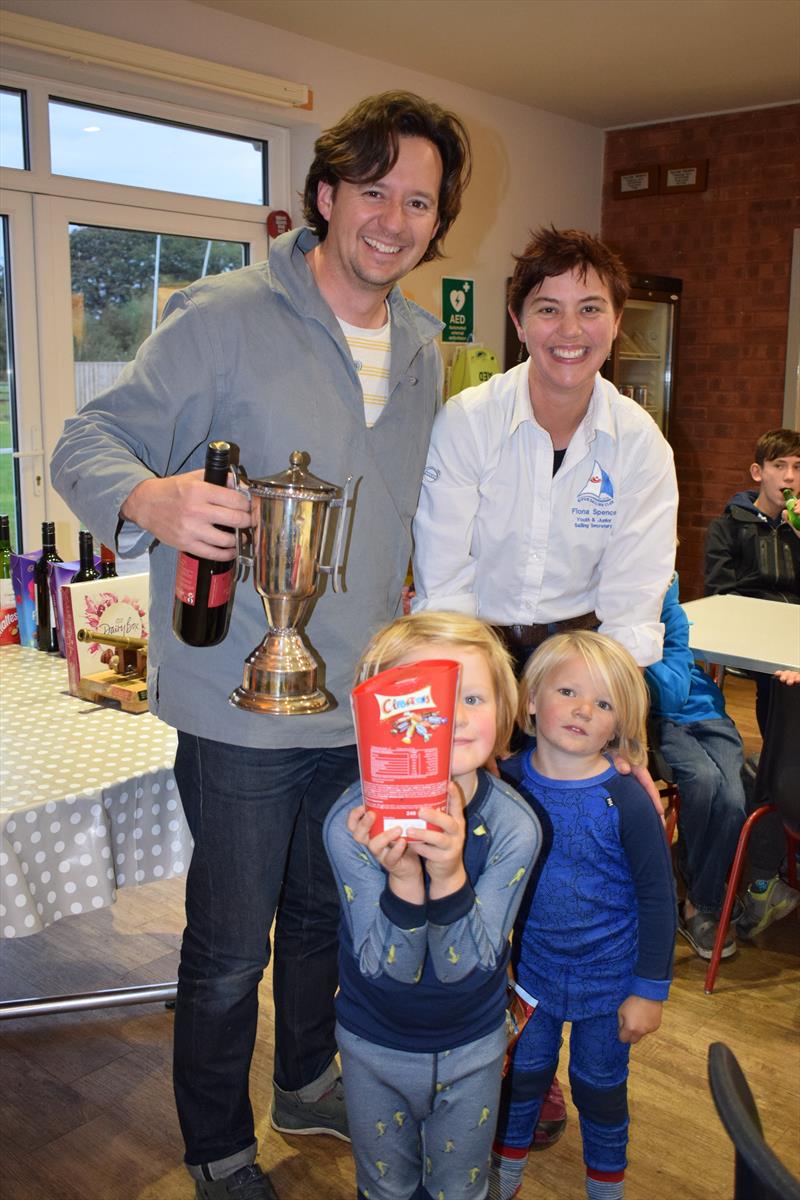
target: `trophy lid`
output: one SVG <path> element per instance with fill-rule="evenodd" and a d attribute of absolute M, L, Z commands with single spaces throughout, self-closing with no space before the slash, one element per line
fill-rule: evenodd
<path fill-rule="evenodd" d="M 305 466 L 308 456 L 305 452 L 295 450 L 290 455 L 290 466 L 287 470 L 266 478 L 252 481 L 258 488 L 263 488 L 318 493 L 321 498 L 335 494 L 338 490 L 337 486 L 320 479 L 312 474 Z"/>

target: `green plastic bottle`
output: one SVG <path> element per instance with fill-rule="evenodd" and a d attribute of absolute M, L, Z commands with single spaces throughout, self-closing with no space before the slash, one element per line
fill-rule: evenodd
<path fill-rule="evenodd" d="M 782 493 L 786 508 L 788 521 L 794 529 L 800 530 L 800 501 L 793 491 L 788 488 L 783 488 Z"/>

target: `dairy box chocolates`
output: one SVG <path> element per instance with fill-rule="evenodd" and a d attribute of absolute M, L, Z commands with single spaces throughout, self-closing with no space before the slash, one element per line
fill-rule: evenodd
<path fill-rule="evenodd" d="M 115 647 L 91 639 L 79 640 L 78 632 L 82 629 L 104 636 L 144 638 L 148 636 L 147 614 L 149 594 L 149 573 L 63 585 L 61 589 L 62 611 L 62 627 L 68 671 L 68 686 L 71 694 L 80 696 L 79 685 L 82 679 L 114 669 Z"/>
<path fill-rule="evenodd" d="M 373 836 L 392 826 L 400 827 L 404 835 L 413 840 L 416 832 L 431 827 L 418 814 L 422 806 L 443 810 L 447 809 L 447 790 L 450 777 L 455 709 L 460 677 L 460 663 L 442 659 L 430 659 L 383 671 L 355 687 L 351 695 L 364 803 L 377 814 L 371 832 Z"/>

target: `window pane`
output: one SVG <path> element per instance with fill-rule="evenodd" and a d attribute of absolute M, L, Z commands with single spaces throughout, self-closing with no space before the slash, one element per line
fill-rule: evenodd
<path fill-rule="evenodd" d="M 113 384 L 127 362 L 134 357 L 139 346 L 154 329 L 171 294 L 195 280 L 213 274 L 224 273 L 247 265 L 248 247 L 242 243 L 124 229 L 71 225 L 69 229 L 71 266 L 72 311 L 76 406 L 78 410 L 98 393 Z"/>
<path fill-rule="evenodd" d="M 152 189 L 257 204 L 266 204 L 265 187 L 266 146 L 264 142 L 204 131 L 101 109 L 96 109 L 51 99 L 49 105 L 52 172 L 56 174 Z"/>
<path fill-rule="evenodd" d="M 0 513 L 9 515 L 12 548 L 16 549 L 19 544 L 18 532 L 19 526 L 17 462 L 12 455 L 16 446 L 16 431 L 14 381 L 12 366 L 12 337 L 9 272 L 8 267 L 8 219 L 2 216 L 0 232 Z"/>
<path fill-rule="evenodd" d="M 18 91 L 0 89 L 0 166 L 22 169 L 26 168 L 23 108 L 23 94 Z"/>

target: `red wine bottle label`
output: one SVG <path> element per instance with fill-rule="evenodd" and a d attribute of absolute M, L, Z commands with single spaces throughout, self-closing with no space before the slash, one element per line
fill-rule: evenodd
<path fill-rule="evenodd" d="M 227 603 L 231 593 L 234 574 L 232 563 L 230 569 L 220 574 L 213 575 L 210 581 L 208 601 L 208 607 L 213 608 Z"/>
<path fill-rule="evenodd" d="M 181 552 L 179 556 L 176 574 L 175 594 L 179 600 L 191 606 L 195 606 L 199 560 L 185 553 Z"/>

